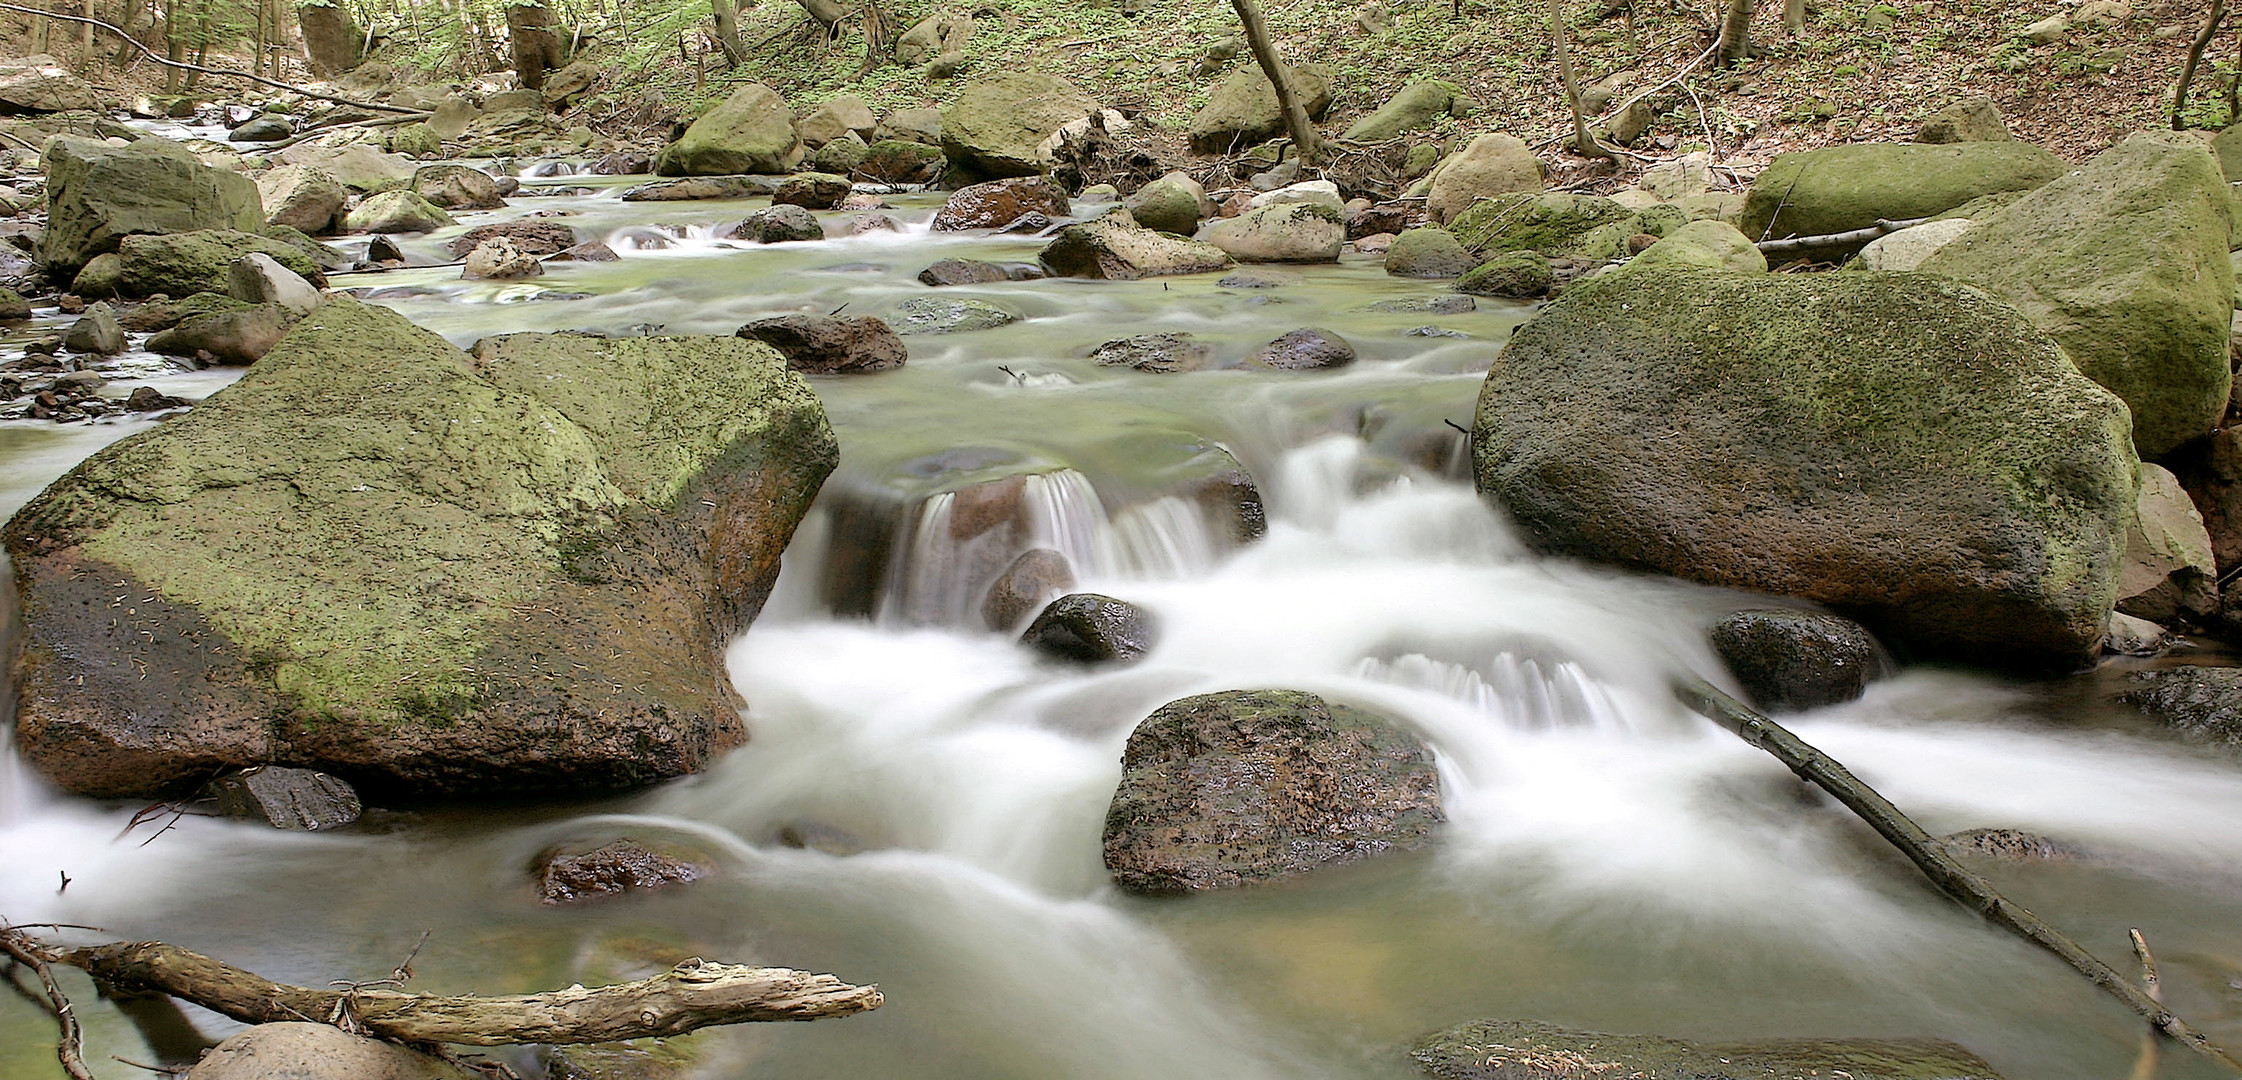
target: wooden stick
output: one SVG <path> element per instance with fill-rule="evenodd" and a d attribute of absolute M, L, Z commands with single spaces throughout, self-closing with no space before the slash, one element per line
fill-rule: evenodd
<path fill-rule="evenodd" d="M 72 1004 L 56 982 L 45 957 L 27 944 L 29 939 L 12 929 L 0 929 L 0 951 L 32 970 L 39 980 L 60 1029 L 56 1053 L 61 1067 L 72 1080 L 96 1080 L 82 1059 L 82 1033 Z"/>
<path fill-rule="evenodd" d="M 1810 248 L 1870 241 L 1893 232 L 1929 222 L 1931 217 L 1894 220 L 1881 219 L 1871 226 L 1839 233 L 1758 241 L 1756 247 L 1765 255 L 1785 254 Z"/>
<path fill-rule="evenodd" d="M 364 102 L 321 93 L 255 74 L 208 67 L 162 57 L 112 24 L 95 18 L 52 12 L 45 12 L 11 3 L 0 3 L 0 10 L 64 20 L 109 30 L 146 57 L 171 68 L 204 74 L 243 79 L 322 100 L 380 111 L 407 113 L 417 111 L 382 103 Z"/>
<path fill-rule="evenodd" d="M 2156 963 L 2140 930 L 2134 927 L 2129 933 L 2134 952 L 2142 967 L 2142 985 L 2147 995 L 2159 1003 L 2163 1001 Z M 2160 1050 L 2158 1033 L 2153 1027 L 2144 1034 L 2141 1048 L 2129 1080 L 2153 1080 L 2159 1068 Z"/>
<path fill-rule="evenodd" d="M 326 1022 L 393 1041 L 476 1045 L 593 1043 L 682 1034 L 706 1026 L 759 1021 L 800 1021 L 845 1016 L 877 1008 L 883 1001 L 877 986 L 855 986 L 826 974 L 685 960 L 668 972 L 646 979 L 588 989 L 580 986 L 537 994 L 486 997 L 415 994 L 380 988 L 315 989 L 276 983 L 209 957 L 163 942 L 136 942 L 64 950 L 40 945 L 35 953 L 46 961 L 80 968 L 103 983 L 125 992 L 161 992 L 247 1023 L 302 1021 Z"/>
<path fill-rule="evenodd" d="M 1839 762 L 1796 737 L 1791 732 L 1698 678 L 1678 679 L 1673 688 L 1680 702 L 1774 757 L 1800 777 L 1827 791 L 1906 855 L 1943 893 L 2048 951 L 2150 1022 L 2151 1026 L 2233 1073 L 2242 1074 L 2242 1064 L 2144 991 L 2068 937 L 2004 895 L 1989 882 L 1960 863 L 1947 848 Z"/>

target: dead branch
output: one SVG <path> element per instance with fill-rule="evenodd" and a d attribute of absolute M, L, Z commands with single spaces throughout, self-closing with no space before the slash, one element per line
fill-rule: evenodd
<path fill-rule="evenodd" d="M 118 992 L 162 992 L 246 1023 L 321 1020 L 395 1042 L 478 1045 L 593 1043 L 676 1035 L 703 1027 L 745 1022 L 814 1020 L 855 1014 L 877 1008 L 883 1000 L 876 986 L 854 986 L 827 974 L 687 960 L 652 978 L 588 989 L 580 986 L 538 994 L 494 996 L 412 994 L 368 984 L 325 990 L 276 983 L 207 956 L 161 942 L 117 943 L 70 950 L 37 944 L 17 934 L 17 943 L 47 963 L 77 967 Z"/>
<path fill-rule="evenodd" d="M 46 958 L 16 928 L 0 928 L 0 951 L 33 972 L 39 981 L 60 1030 L 56 1051 L 59 1063 L 70 1080 L 96 1080 L 82 1058 L 82 1034 L 72 1004 L 56 982 Z"/>
<path fill-rule="evenodd" d="M 1903 229 L 1923 224 L 1933 219 L 1925 217 L 1899 220 L 1879 219 L 1874 225 L 1838 233 L 1758 241 L 1756 245 L 1763 255 L 1783 255 L 1816 248 L 1864 243 Z"/>
<path fill-rule="evenodd" d="M 2212 0 L 2204 25 L 2193 41 L 2176 84 L 2170 116 L 2171 128 L 2176 131 L 2183 129 L 2182 114 L 2190 87 L 2197 71 L 2203 54 L 2214 37 L 2226 13 L 2226 0 Z"/>
<path fill-rule="evenodd" d="M 45 11 L 9 3 L 0 3 L 0 10 L 73 22 L 110 31 L 145 57 L 167 67 L 204 74 L 245 80 L 321 100 L 380 111 L 407 113 L 415 111 L 397 106 L 355 100 L 321 93 L 302 87 L 250 73 L 210 67 L 174 60 L 161 56 L 114 25 L 92 17 Z"/>
<path fill-rule="evenodd" d="M 2242 1063 L 2068 936 L 2009 899 L 1984 878 L 1961 864 L 1942 844 L 1842 764 L 1795 736 L 1792 732 L 1700 679 L 1686 678 L 1675 682 L 1674 690 L 1680 702 L 1772 756 L 1801 777 L 1828 792 L 1907 856 L 1942 893 L 2051 953 L 2151 1023 L 2152 1027 L 2228 1070 L 2242 1075 Z"/>
<path fill-rule="evenodd" d="M 2159 975 L 2154 957 L 2150 952 L 2144 936 L 2137 927 L 2128 931 L 2134 952 L 2142 968 L 2142 986 L 2148 997 L 2161 1004 L 2163 1000 Z M 2160 1050 L 2158 1033 L 2153 1026 L 2144 1035 L 2141 1048 L 2129 1080 L 2153 1080 L 2159 1070 Z"/>

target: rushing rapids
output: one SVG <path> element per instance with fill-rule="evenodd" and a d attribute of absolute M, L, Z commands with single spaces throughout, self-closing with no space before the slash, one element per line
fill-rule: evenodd
<path fill-rule="evenodd" d="M 1947 903 L 1842 811 L 1667 697 L 1677 672 L 1726 681 L 1703 630 L 1749 597 L 1533 555 L 1462 477 L 1460 437 L 1483 371 L 1527 307 L 1488 301 L 1469 315 L 1408 310 L 1428 290 L 1358 264 L 1254 273 L 1275 288 L 1224 287 L 1214 275 L 1118 284 L 1044 280 L 927 289 L 912 276 L 938 257 L 1030 261 L 1036 240 L 928 232 L 931 199 L 900 199 L 904 231 L 764 247 L 715 237 L 754 204 L 623 204 L 606 181 L 551 173 L 595 193 L 527 199 L 466 226 L 542 208 L 624 254 L 619 263 L 558 265 L 533 282 L 462 282 L 450 268 L 337 278 L 460 344 L 516 329 L 727 333 L 752 317 L 799 311 L 888 315 L 912 298 L 980 299 L 1021 318 L 999 329 L 912 337 L 905 369 L 818 381 L 844 454 L 760 619 L 728 654 L 752 739 L 705 774 L 600 804 L 473 806 L 379 814 L 346 833 L 303 835 L 196 817 L 126 829 L 135 809 L 56 796 L 7 755 L 0 764 L 0 915 L 174 941 L 297 983 L 385 976 L 426 929 L 417 989 L 504 992 L 603 980 L 692 954 L 827 970 L 883 987 L 885 1008 L 847 1021 L 702 1035 L 701 1076 L 1409 1077 L 1411 1040 L 1467 1018 L 1510 1017 L 1685 1037 L 1926 1036 L 1959 1041 L 2014 1078 L 2108 1077 L 2132 1062 L 2139 1024 L 2061 968 Z M 1994 868 L 2004 887 L 2114 962 L 2135 925 L 2158 947 L 2170 1001 L 2229 1042 L 2242 1035 L 2242 776 L 2231 757 L 2155 734 L 2084 680 L 2037 685 L 1917 667 L 1792 725 L 1938 831 L 2007 826 L 2050 835 L 2086 853 L 2075 861 Z M 1266 687 L 1304 690 L 1404 719 L 1435 749 L 1449 821 L 1437 846 L 1279 886 L 1174 901 L 1125 898 L 1108 885 L 1098 841 L 1131 727 L 1162 703 L 1195 693 Z M 983 621 L 980 597 L 997 570 L 1034 548 L 1063 553 L 1080 589 L 1124 598 L 1156 616 L 1161 637 L 1141 663 L 1111 670 L 1041 662 Z M 526 868 L 551 846 L 620 836 L 690 847 L 720 872 L 679 891 L 561 911 L 538 905 Z M 1159 377 L 1088 360 L 1103 340 L 1184 331 L 1231 357 L 1310 324 L 1343 333 L 1363 358 L 1334 372 L 1217 371 Z M 10 512 L 77 460 L 150 420 L 0 426 L 0 508 Z M 0 1001 L 0 1076 L 53 1076 L 49 1019 L 15 996 Z M 76 984 L 100 1075 L 129 1076 L 143 1046 L 129 1019 Z M 150 386 L 192 398 L 218 389 L 228 372 L 172 373 L 141 355 Z M 1260 530 L 1241 529 L 1235 484 L 1203 493 L 1233 466 L 1251 475 Z M 450 230 L 404 244 L 434 262 Z"/>

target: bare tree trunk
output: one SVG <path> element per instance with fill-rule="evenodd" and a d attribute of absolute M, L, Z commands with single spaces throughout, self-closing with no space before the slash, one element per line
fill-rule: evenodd
<path fill-rule="evenodd" d="M 1756 7 L 1756 0 L 1727 0 L 1725 14 L 1715 48 L 1715 64 L 1732 65 L 1750 57 L 1749 24 Z"/>
<path fill-rule="evenodd" d="M 1783 25 L 1788 32 L 1794 35 L 1802 33 L 1805 25 L 1806 5 L 1805 0 L 1785 0 L 1783 12 Z"/>
<path fill-rule="evenodd" d="M 864 0 L 863 28 L 866 52 L 864 63 L 855 78 L 862 79 L 883 62 L 893 58 L 896 37 L 893 22 L 879 0 Z"/>
<path fill-rule="evenodd" d="M 1572 146 L 1576 152 L 1585 156 L 1600 157 L 1617 162 L 1617 152 L 1599 142 L 1589 129 L 1581 104 L 1581 94 L 1575 71 L 1569 57 L 1569 42 L 1566 27 L 1564 0 L 1550 0 L 1551 34 L 1562 82 L 1572 116 L 1575 130 Z"/>
<path fill-rule="evenodd" d="M 2203 27 L 2192 43 L 2176 85 L 2171 110 L 2170 121 L 2173 130 L 2181 130 L 2183 126 L 2182 115 L 2190 87 L 2204 52 L 2215 35 L 2225 15 L 2225 0 L 2212 0 L 2209 12 Z"/>
<path fill-rule="evenodd" d="M 1230 0 L 1247 34 L 1249 44 L 1265 75 L 1272 83 L 1287 130 L 1297 147 L 1302 167 L 1313 165 L 1321 153 L 1321 141 L 1292 85 L 1288 74 L 1277 53 L 1256 0 Z"/>
<path fill-rule="evenodd" d="M 837 28 L 847 17 L 847 12 L 834 0 L 799 0 L 800 4 L 813 20 L 817 22 L 830 36 L 836 32 Z"/>
<path fill-rule="evenodd" d="M 80 70 L 91 72 L 95 62 L 94 28 L 91 22 L 80 24 L 78 38 L 78 66 Z M 80 13 L 89 19 L 96 17 L 93 0 L 80 0 Z"/>
<path fill-rule="evenodd" d="M 30 30 L 28 47 L 31 54 L 36 55 L 50 52 L 50 20 L 42 16 L 34 15 L 29 18 Z"/>
<path fill-rule="evenodd" d="M 546 72 L 566 64 L 566 55 L 558 22 L 552 10 L 543 3 L 511 3 L 505 10 L 510 42 L 512 65 L 515 71 L 518 85 L 527 89 L 542 90 Z"/>
<path fill-rule="evenodd" d="M 735 68 L 745 61 L 746 51 L 739 34 L 738 11 L 732 0 L 710 0 L 717 42 L 724 55 L 727 68 Z"/>

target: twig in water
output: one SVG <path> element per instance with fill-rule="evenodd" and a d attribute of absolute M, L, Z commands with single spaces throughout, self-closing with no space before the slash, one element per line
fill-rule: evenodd
<path fill-rule="evenodd" d="M 413 977 L 412 963 L 431 936 L 432 929 L 424 929 L 419 939 L 407 956 L 393 971 L 389 981 L 400 987 Z"/>
<path fill-rule="evenodd" d="M 56 1018 L 60 1032 L 56 1050 L 58 1061 L 65 1073 L 73 1080 L 96 1080 L 82 1059 L 82 1033 L 72 1004 L 55 980 L 43 950 L 13 926 L 0 928 L 0 952 L 5 952 L 14 962 L 30 969 L 39 980 L 50 1010 Z"/>
<path fill-rule="evenodd" d="M 111 1054 L 110 1059 L 125 1065 L 168 1077 L 179 1075 L 179 1070 L 158 1066 L 149 1065 Z"/>
<path fill-rule="evenodd" d="M 2131 928 L 2129 934 L 2134 952 L 2142 968 L 2142 986 L 2148 997 L 2161 1004 L 2163 1000 L 2157 965 L 2139 928 Z M 2129 1080 L 2153 1080 L 2158 1071 L 2160 1055 L 2159 1032 L 2152 1026 L 2144 1035 L 2140 1051 Z"/>
<path fill-rule="evenodd" d="M 1468 439 L 1471 433 L 1468 429 L 1452 420 L 1444 418 L 1443 422 L 1451 428 L 1463 434 Z"/>
<path fill-rule="evenodd" d="M 60 878 L 60 883 L 57 890 L 57 896 L 62 895 L 66 890 L 72 879 L 71 880 L 65 871 L 58 871 Z"/>

